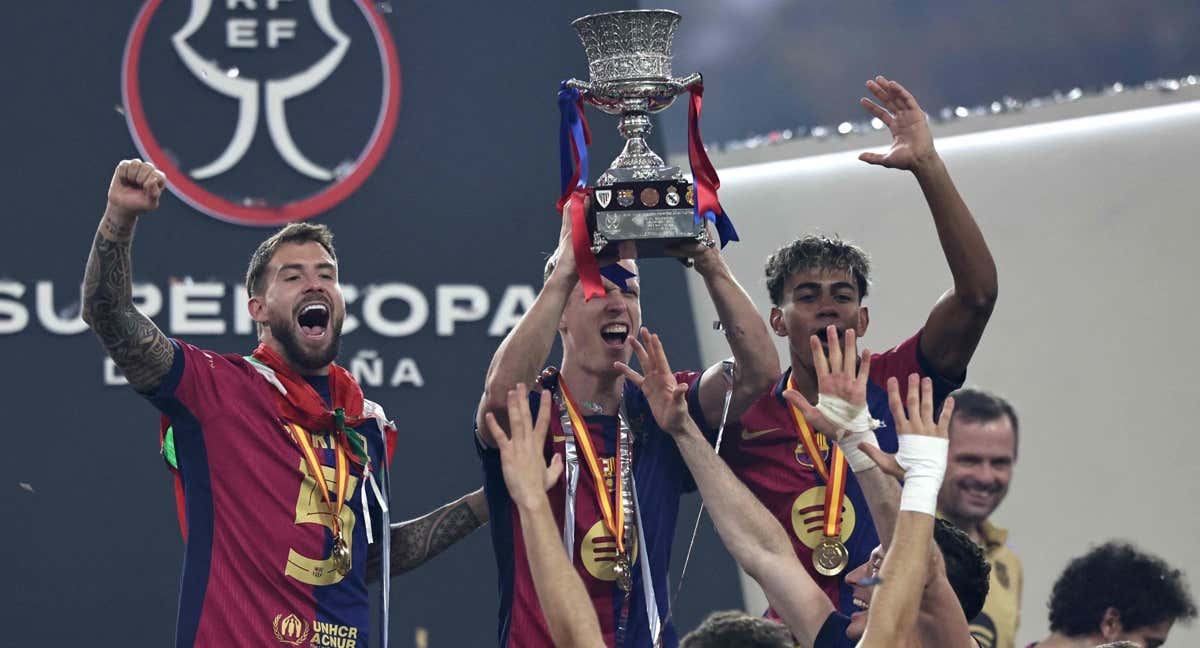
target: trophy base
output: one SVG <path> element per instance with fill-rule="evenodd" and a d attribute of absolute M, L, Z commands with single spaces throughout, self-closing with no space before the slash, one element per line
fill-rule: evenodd
<path fill-rule="evenodd" d="M 691 242 L 712 243 L 702 222 L 696 223 L 694 208 L 694 186 L 683 178 L 643 182 L 621 182 L 595 189 L 588 218 L 589 233 L 592 241 L 591 251 L 595 254 L 615 253 L 616 244 L 625 241 L 634 241 L 639 258 L 665 257 L 667 247 Z"/>

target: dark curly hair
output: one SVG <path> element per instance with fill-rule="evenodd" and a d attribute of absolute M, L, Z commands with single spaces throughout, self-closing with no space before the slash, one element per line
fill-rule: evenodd
<path fill-rule="evenodd" d="M 860 300 L 868 295 L 870 264 L 868 255 L 863 249 L 852 243 L 835 236 L 808 234 L 780 248 L 768 257 L 765 268 L 768 291 L 773 304 L 778 307 L 782 304 L 784 286 L 790 276 L 811 269 L 851 272 L 857 286 Z"/>
<path fill-rule="evenodd" d="M 965 618 L 969 621 L 978 616 L 988 595 L 991 566 L 986 560 L 983 551 L 966 533 L 950 522 L 939 518 L 935 521 L 934 538 L 942 554 L 947 578 L 963 609 Z"/>
<path fill-rule="evenodd" d="M 1180 570 L 1171 567 L 1159 558 L 1142 552 L 1129 543 L 1110 541 L 1071 561 L 1054 584 L 1048 606 L 1051 631 L 1060 632 L 1071 637 L 1092 634 L 1099 628 L 1105 612 L 1110 607 L 1116 609 L 1123 627 L 1130 630 L 1150 626 L 1169 620 L 1189 620 L 1196 617 L 1197 609 Z"/>
<path fill-rule="evenodd" d="M 785 626 L 761 617 L 755 617 L 739 611 L 721 611 L 713 613 L 695 629 L 682 638 L 678 648 L 792 648 L 794 644 L 791 634 Z"/>

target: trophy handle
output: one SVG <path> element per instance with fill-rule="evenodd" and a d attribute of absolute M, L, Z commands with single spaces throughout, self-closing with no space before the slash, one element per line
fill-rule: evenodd
<path fill-rule="evenodd" d="M 680 89 L 679 94 L 687 91 L 687 88 L 696 83 L 702 81 L 702 75 L 699 73 L 693 73 L 687 76 L 677 79 L 672 79 L 673 83 L 679 84 Z"/>
<path fill-rule="evenodd" d="M 572 78 L 566 81 L 566 87 L 579 90 L 581 94 L 586 95 L 592 93 L 592 85 L 590 82 Z"/>

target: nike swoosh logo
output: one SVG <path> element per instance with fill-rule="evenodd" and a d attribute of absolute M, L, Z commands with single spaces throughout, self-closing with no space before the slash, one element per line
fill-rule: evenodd
<path fill-rule="evenodd" d="M 741 433 L 741 440 L 751 440 L 779 430 L 781 428 L 771 428 L 764 430 L 756 431 L 746 430 L 744 429 Z"/>

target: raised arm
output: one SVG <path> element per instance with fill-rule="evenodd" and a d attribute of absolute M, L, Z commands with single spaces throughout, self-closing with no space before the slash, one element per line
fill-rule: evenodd
<path fill-rule="evenodd" d="M 947 399 L 940 419 L 934 423 L 932 381 L 913 374 L 908 378 L 907 413 L 900 397 L 898 381 L 892 377 L 888 382 L 889 403 L 900 439 L 900 448 L 895 458 L 874 447 L 864 445 L 863 450 L 875 459 L 884 472 L 905 480 L 895 532 L 880 573 L 881 583 L 873 594 L 867 626 L 859 648 L 882 648 L 908 644 L 913 635 L 924 592 L 930 578 L 930 558 L 933 544 L 932 535 L 937 496 L 945 470 L 948 445 L 948 426 L 954 405 L 952 397 Z"/>
<path fill-rule="evenodd" d="M 151 164 L 137 160 L 125 160 L 117 166 L 108 191 L 108 204 L 98 228 L 88 260 L 83 283 L 82 317 L 99 338 L 106 351 L 134 388 L 141 392 L 153 392 L 170 369 L 175 354 L 172 344 L 153 322 L 133 305 L 131 293 L 132 286 L 130 252 L 135 224 L 140 216 L 156 209 L 165 186 L 165 176 Z"/>
<path fill-rule="evenodd" d="M 510 437 L 491 412 L 485 414 L 485 424 L 501 454 L 502 471 L 512 500 L 517 508 L 530 569 L 541 608 L 555 646 L 562 648 L 603 648 L 604 644 L 596 612 L 580 578 L 568 559 L 545 491 L 557 481 L 562 471 L 561 455 L 555 455 L 548 467 L 544 462 L 544 445 L 550 418 L 550 395 L 543 392 L 536 426 L 531 420 L 527 389 L 521 385 L 505 394 Z"/>
<path fill-rule="evenodd" d="M 563 210 L 563 222 L 558 246 L 552 257 L 553 267 L 541 290 L 528 310 L 501 343 L 493 357 L 487 372 L 484 389 L 477 411 L 476 433 L 482 443 L 494 447 L 491 435 L 485 433 L 485 415 L 489 412 L 503 424 L 507 419 L 507 394 L 515 384 L 533 382 L 543 367 L 557 335 L 558 325 L 569 297 L 579 280 L 572 248 L 570 203 Z"/>
<path fill-rule="evenodd" d="M 390 568 L 391 576 L 402 574 L 423 564 L 488 522 L 489 512 L 483 490 L 479 489 L 416 519 L 391 524 L 391 555 Z M 378 578 L 380 553 L 377 545 L 371 545 L 368 556 L 368 581 L 372 582 Z"/>
<path fill-rule="evenodd" d="M 791 632 L 804 645 L 812 645 L 825 620 L 835 608 L 800 563 L 782 527 L 718 456 L 688 414 L 686 400 L 687 384 L 676 382 L 659 338 L 643 328 L 641 332 L 643 343 L 633 340 L 634 349 L 645 372 L 644 377 L 622 362 L 616 365 L 644 391 L 658 424 L 672 436 L 696 482 L 710 516 L 723 542 L 740 566 L 759 583 L 772 606 L 781 616 Z"/>
<path fill-rule="evenodd" d="M 728 420 L 735 421 L 766 391 L 771 388 L 780 373 L 779 358 L 763 316 L 759 314 L 752 300 L 736 279 L 716 246 L 710 247 L 699 244 L 691 244 L 672 253 L 693 258 L 696 271 L 701 275 L 722 327 L 735 361 L 734 391 L 732 395 Z M 706 421 L 711 426 L 717 426 L 721 419 L 727 387 L 721 364 L 716 363 L 705 371 L 699 382 L 699 398 Z"/>
<path fill-rule="evenodd" d="M 892 148 L 885 154 L 863 153 L 859 158 L 868 163 L 911 171 L 919 183 L 932 214 L 939 239 L 955 285 L 940 298 L 929 315 L 921 340 L 921 351 L 941 375 L 951 378 L 962 376 L 980 340 L 998 295 L 997 268 L 981 231 L 955 186 L 943 161 L 937 153 L 925 114 L 911 94 L 895 81 L 878 76 L 866 84 L 879 103 L 875 103 L 864 97 L 860 101 L 868 111 L 887 125 L 893 136 Z"/>

